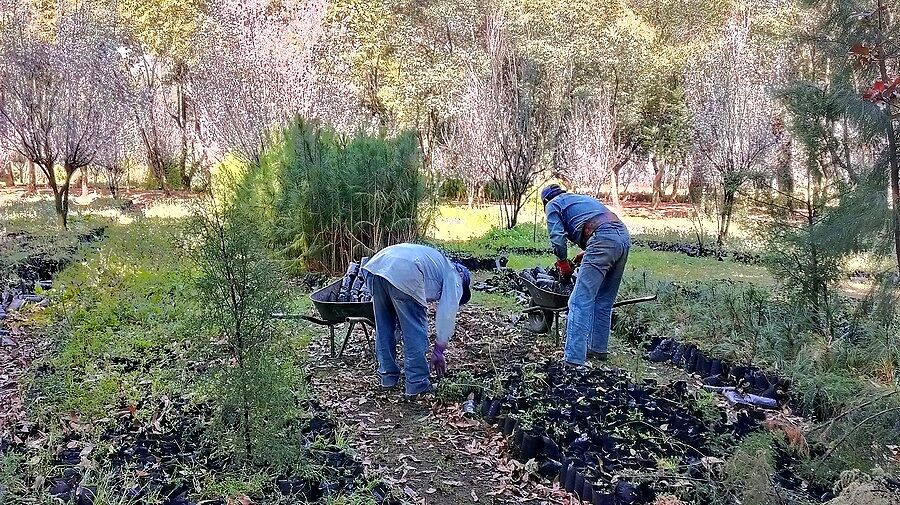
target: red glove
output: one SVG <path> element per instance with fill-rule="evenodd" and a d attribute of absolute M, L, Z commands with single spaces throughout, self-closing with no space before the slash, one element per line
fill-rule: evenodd
<path fill-rule="evenodd" d="M 557 261 L 556 266 L 559 272 L 562 279 L 570 279 L 574 272 L 573 264 L 566 259 Z"/>
<path fill-rule="evenodd" d="M 577 266 L 580 266 L 583 260 L 585 253 L 586 252 L 582 251 L 575 256 L 573 260 L 573 264 Z"/>

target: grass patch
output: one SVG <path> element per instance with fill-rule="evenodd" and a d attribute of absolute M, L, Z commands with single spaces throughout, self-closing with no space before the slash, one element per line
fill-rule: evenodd
<path fill-rule="evenodd" d="M 500 310 L 508 312 L 516 312 L 520 310 L 520 306 L 516 302 L 515 298 L 507 294 L 481 292 L 473 290 L 470 304 L 480 307 L 496 310 Z"/>
<path fill-rule="evenodd" d="M 108 408 L 132 406 L 150 389 L 154 399 L 170 392 L 180 381 L 176 367 L 164 365 L 185 351 L 181 342 L 189 342 L 194 330 L 195 310 L 198 302 L 192 281 L 194 274 L 174 242 L 182 228 L 175 222 L 141 219 L 130 225 L 109 227 L 105 241 L 81 262 L 75 263 L 58 275 L 49 294 L 53 300 L 50 325 L 44 330 L 55 338 L 57 353 L 47 358 L 49 372 L 35 376 L 34 385 L 46 395 L 35 407 L 39 413 L 50 418 L 71 412 L 86 420 L 94 420 L 106 416 Z M 139 417 L 150 413 L 138 412 Z"/>

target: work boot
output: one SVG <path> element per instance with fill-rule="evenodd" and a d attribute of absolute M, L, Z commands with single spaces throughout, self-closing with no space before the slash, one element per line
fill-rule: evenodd
<path fill-rule="evenodd" d="M 433 393 L 435 389 L 433 385 L 429 384 L 428 388 L 422 391 L 416 393 L 410 394 L 406 394 L 404 395 L 407 401 L 416 401 L 424 398 Z"/>
<path fill-rule="evenodd" d="M 667 361 L 672 359 L 673 350 L 675 342 L 671 339 L 664 339 L 649 353 L 648 358 L 651 362 L 660 362 Z"/>
<path fill-rule="evenodd" d="M 565 369 L 570 370 L 582 371 L 587 369 L 591 366 L 588 362 L 582 364 L 570 362 L 566 360 L 563 360 L 563 365 Z"/>
<path fill-rule="evenodd" d="M 594 351 L 589 350 L 587 354 L 589 359 L 595 359 L 599 361 L 607 361 L 610 356 L 610 352 Z"/>

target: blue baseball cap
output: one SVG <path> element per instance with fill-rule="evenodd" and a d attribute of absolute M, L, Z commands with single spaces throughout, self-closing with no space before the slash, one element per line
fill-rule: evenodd
<path fill-rule="evenodd" d="M 551 200 L 561 194 L 566 193 L 566 190 L 562 189 L 558 184 L 551 184 L 543 189 L 541 192 L 541 196 L 542 202 L 545 207 Z"/>
<path fill-rule="evenodd" d="M 458 263 L 453 263 L 456 269 L 462 280 L 463 293 L 460 299 L 460 305 L 464 305 L 470 300 L 471 296 L 470 285 L 471 279 L 469 270 L 464 266 Z"/>

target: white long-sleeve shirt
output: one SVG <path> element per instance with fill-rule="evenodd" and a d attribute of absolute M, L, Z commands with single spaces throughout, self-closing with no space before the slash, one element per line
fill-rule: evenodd
<path fill-rule="evenodd" d="M 424 307 L 429 302 L 437 302 L 435 321 L 437 342 L 447 344 L 455 331 L 456 319 L 463 290 L 462 281 L 454 265 L 440 252 L 430 247 L 416 244 L 403 243 L 384 248 L 369 259 L 363 269 L 371 274 L 384 278 L 396 288 L 412 297 Z"/>

